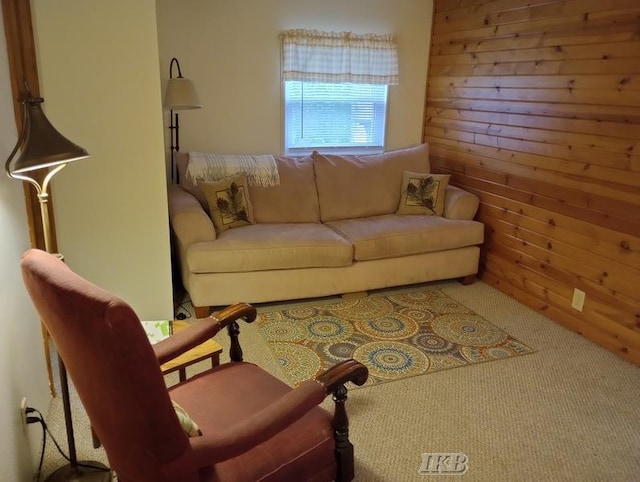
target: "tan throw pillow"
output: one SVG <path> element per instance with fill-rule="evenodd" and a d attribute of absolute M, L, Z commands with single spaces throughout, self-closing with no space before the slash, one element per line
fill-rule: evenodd
<path fill-rule="evenodd" d="M 243 173 L 228 177 L 216 182 L 207 183 L 203 182 L 197 183 L 204 193 L 208 203 L 211 217 L 218 235 L 231 228 L 254 224 L 252 207 L 249 198 L 249 193 L 246 174 Z"/>
<path fill-rule="evenodd" d="M 408 171 L 403 171 L 402 176 L 401 198 L 397 214 L 422 214 L 442 216 L 444 211 L 445 191 L 450 179 L 450 175 L 419 173 Z"/>
<path fill-rule="evenodd" d="M 185 432 L 189 437 L 201 436 L 202 432 L 197 424 L 179 404 L 172 400 L 172 404 L 177 416 L 181 426 Z"/>

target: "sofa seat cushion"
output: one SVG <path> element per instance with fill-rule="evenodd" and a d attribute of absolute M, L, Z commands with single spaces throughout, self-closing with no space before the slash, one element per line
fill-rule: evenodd
<path fill-rule="evenodd" d="M 319 267 L 340 267 L 352 264 L 353 258 L 353 247 L 350 243 L 327 226 L 317 223 L 271 223 L 246 226 L 225 231 L 216 240 L 198 243 L 189 247 L 187 255 L 188 270 L 193 273 L 238 272 Z"/>
<path fill-rule="evenodd" d="M 481 244 L 483 242 L 484 230 L 483 224 L 475 221 L 459 220 L 454 220 L 428 215 L 397 215 L 393 214 L 331 222 L 326 224 L 350 241 L 355 247 L 354 260 L 359 261 L 388 258 L 433 252 Z"/>

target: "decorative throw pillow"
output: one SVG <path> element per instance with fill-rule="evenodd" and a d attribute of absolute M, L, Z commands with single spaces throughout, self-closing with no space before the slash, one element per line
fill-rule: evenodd
<path fill-rule="evenodd" d="M 211 217 L 218 235 L 231 228 L 253 224 L 254 222 L 252 207 L 249 198 L 249 194 L 246 174 L 241 173 L 236 175 L 224 178 L 219 181 L 208 183 L 200 182 L 198 185 L 203 191 L 207 200 Z"/>
<path fill-rule="evenodd" d="M 408 171 L 403 171 L 402 176 L 401 200 L 396 214 L 422 214 L 442 216 L 444 209 L 445 191 L 450 179 L 450 175 L 419 173 Z"/>
<path fill-rule="evenodd" d="M 181 426 L 185 432 L 189 437 L 201 436 L 202 432 L 197 424 L 179 404 L 172 400 L 173 407 L 175 411 Z"/>

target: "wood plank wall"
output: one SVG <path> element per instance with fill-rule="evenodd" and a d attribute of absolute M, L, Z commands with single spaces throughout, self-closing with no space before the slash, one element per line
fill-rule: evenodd
<path fill-rule="evenodd" d="M 433 170 L 452 174 L 452 183 L 477 194 L 481 200 L 478 219 L 486 225 L 486 239 L 482 251 L 480 278 L 509 295 L 636 364 L 640 364 L 640 0 L 434 0 L 433 29 L 423 139 L 429 143 Z M 587 294 L 582 313 L 570 307 L 575 287 Z"/>

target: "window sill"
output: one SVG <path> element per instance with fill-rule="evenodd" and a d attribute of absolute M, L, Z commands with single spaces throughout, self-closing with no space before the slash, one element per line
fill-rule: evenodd
<path fill-rule="evenodd" d="M 291 156 L 295 157 L 300 156 L 306 156 L 311 155 L 315 150 L 321 154 L 338 155 L 356 155 L 379 154 L 384 153 L 384 147 L 380 146 L 381 147 L 374 147 L 366 148 L 368 147 L 348 148 L 328 147 L 306 148 L 285 149 L 284 154 L 286 156 Z"/>

